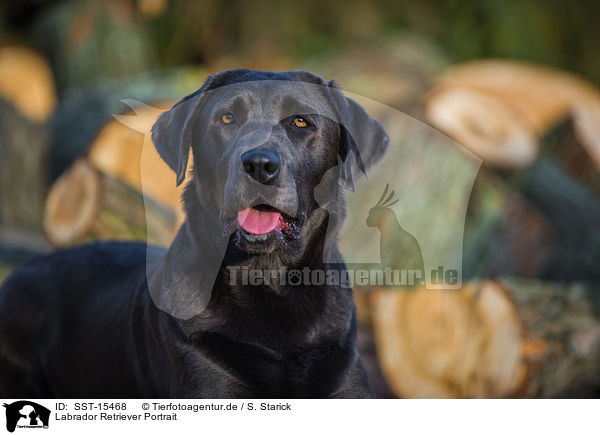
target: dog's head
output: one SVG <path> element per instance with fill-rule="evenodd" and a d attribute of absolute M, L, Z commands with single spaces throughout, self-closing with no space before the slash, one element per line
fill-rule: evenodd
<path fill-rule="evenodd" d="M 367 114 L 357 103 L 345 97 L 332 81 L 328 82 L 313 74 L 304 71 L 269 72 L 240 69 L 221 72 L 209 77 L 199 90 L 184 98 L 159 117 L 152 130 L 152 137 L 159 154 L 176 173 L 178 185 L 185 179 L 190 147 L 194 157 L 193 180 L 188 185 L 184 199 L 188 218 L 193 221 L 195 213 L 215 213 L 232 235 L 230 240 L 237 248 L 250 254 L 263 254 L 286 249 L 293 245 L 307 246 L 301 239 L 311 237 L 318 220 L 314 217 L 319 205 L 315 199 L 315 188 L 322 183 L 325 174 L 337 173 L 336 187 L 323 190 L 334 196 L 338 195 L 337 186 L 352 188 L 354 178 L 365 173 L 385 153 L 389 140 L 381 125 Z M 199 209 L 193 203 L 204 204 Z"/>

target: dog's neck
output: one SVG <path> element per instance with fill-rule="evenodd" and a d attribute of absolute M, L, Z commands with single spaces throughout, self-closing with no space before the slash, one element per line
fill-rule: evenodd
<path fill-rule="evenodd" d="M 222 231 L 223 224 L 217 207 L 206 207 L 210 202 L 197 197 L 202 194 L 191 182 L 183 195 L 187 218 L 149 283 L 154 301 L 160 308 L 175 317 L 185 335 L 190 337 L 207 332 L 214 332 L 236 338 L 246 336 L 263 337 L 270 342 L 293 343 L 300 345 L 327 336 L 333 339 L 348 331 L 339 330 L 340 322 L 329 324 L 322 319 L 345 318 L 349 328 L 353 314 L 352 291 L 342 285 L 253 285 L 232 281 L 228 267 L 232 266 L 251 270 L 318 270 L 326 272 L 333 269 L 340 273 L 344 266 L 336 244 L 336 236 L 343 219 L 343 196 L 336 197 L 336 203 L 325 210 L 316 206 L 306 217 L 300 238 L 291 242 L 287 249 L 277 250 L 269 254 L 253 255 L 240 251 L 232 241 L 232 237 Z"/>
<path fill-rule="evenodd" d="M 307 219 L 309 238 L 301 242 L 301 251 L 295 254 L 275 252 L 269 255 L 250 255 L 236 251 L 230 240 L 221 241 L 213 232 L 211 240 L 199 236 L 196 230 L 200 222 L 193 220 L 201 214 L 192 214 L 183 225 L 164 258 L 158 276 L 163 309 L 179 319 L 179 323 L 185 335 L 191 337 L 197 334 L 210 331 L 238 338 L 247 335 L 270 337 L 269 342 L 294 343 L 301 345 L 328 336 L 332 339 L 347 332 L 339 329 L 339 323 L 323 325 L 323 319 L 345 317 L 349 326 L 353 311 L 351 290 L 342 286 L 320 285 L 245 285 L 241 283 L 231 283 L 229 266 L 246 267 L 250 270 L 259 268 L 272 270 L 289 269 L 301 270 L 306 269 L 327 271 L 333 269 L 338 271 L 343 268 L 342 262 L 331 264 L 324 261 L 325 239 L 329 219 L 325 210 L 317 209 Z M 204 221 L 220 218 L 209 214 L 200 218 Z"/>

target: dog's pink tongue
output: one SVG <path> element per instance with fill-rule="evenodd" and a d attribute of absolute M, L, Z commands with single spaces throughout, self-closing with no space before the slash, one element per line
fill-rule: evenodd
<path fill-rule="evenodd" d="M 256 234 L 266 234 L 272 231 L 278 224 L 280 216 L 280 212 L 270 211 L 261 211 L 253 208 L 249 208 L 238 212 L 238 221 L 242 228 L 249 233 Z"/>

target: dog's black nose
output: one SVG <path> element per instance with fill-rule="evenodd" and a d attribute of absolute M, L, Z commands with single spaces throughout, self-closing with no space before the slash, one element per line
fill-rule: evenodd
<path fill-rule="evenodd" d="M 280 159 L 274 152 L 267 150 L 255 149 L 244 153 L 241 157 L 244 169 L 252 178 L 263 184 L 269 184 L 278 175 L 280 168 Z"/>

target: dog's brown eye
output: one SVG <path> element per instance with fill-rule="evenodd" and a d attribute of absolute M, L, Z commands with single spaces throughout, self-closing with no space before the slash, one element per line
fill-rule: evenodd
<path fill-rule="evenodd" d="M 232 113 L 231 112 L 227 112 L 221 116 L 221 120 L 223 124 L 230 124 L 234 122 L 234 117 Z"/>
<path fill-rule="evenodd" d="M 308 126 L 308 123 L 304 118 L 300 117 L 295 117 L 293 121 L 293 122 L 295 126 L 300 128 L 304 128 Z"/>

